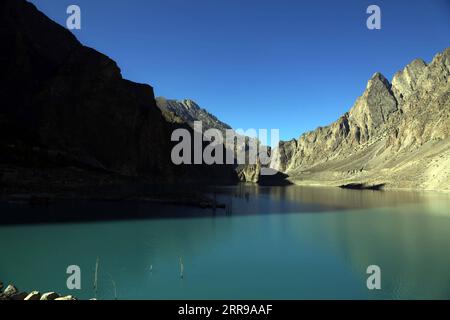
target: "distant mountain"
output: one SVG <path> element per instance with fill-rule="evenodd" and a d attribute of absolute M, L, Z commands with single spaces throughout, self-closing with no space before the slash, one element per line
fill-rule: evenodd
<path fill-rule="evenodd" d="M 304 134 L 297 140 L 284 142 L 274 152 L 271 167 L 288 174 L 292 180 L 299 184 L 337 185 L 355 183 L 374 185 L 379 184 L 394 188 L 414 188 L 450 191 L 450 47 L 443 52 L 437 54 L 429 65 L 419 59 L 415 60 L 395 75 L 391 83 L 378 72 L 369 80 L 366 90 L 350 110 L 334 123 Z"/>
<path fill-rule="evenodd" d="M 188 99 L 180 100 L 170 100 L 160 97 L 155 99 L 157 104 L 162 111 L 167 121 L 175 123 L 187 123 L 193 128 L 195 121 L 202 121 L 203 131 L 210 129 L 216 129 L 220 130 L 225 138 L 227 130 L 235 130 L 230 126 L 223 122 L 193 101 Z M 260 171 L 261 167 L 259 163 L 251 165 L 240 165 L 235 168 L 240 181 L 251 182 L 260 182 Z M 250 143 L 254 143 L 259 146 L 259 140 L 255 138 L 244 137 L 234 132 L 238 136 L 243 137 L 242 144 L 234 146 L 236 154 L 239 149 L 242 152 L 248 152 Z M 231 145 L 229 149 L 234 148 Z M 248 155 L 246 159 L 248 160 Z"/>
<path fill-rule="evenodd" d="M 227 129 L 232 129 L 229 125 L 219 120 L 218 118 L 199 106 L 198 104 L 193 101 L 188 99 L 180 100 L 169 100 L 163 97 L 156 98 L 156 102 L 159 108 L 167 114 L 167 112 L 172 113 L 179 117 L 183 121 L 187 123 L 193 128 L 194 121 L 202 121 L 203 129 L 207 130 L 212 128 L 217 129 L 224 133 Z"/>

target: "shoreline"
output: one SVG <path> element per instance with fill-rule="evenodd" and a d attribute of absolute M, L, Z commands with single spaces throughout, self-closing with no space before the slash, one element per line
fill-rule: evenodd
<path fill-rule="evenodd" d="M 338 182 L 336 181 L 330 181 L 308 180 L 298 180 L 298 178 L 291 177 L 287 179 L 293 184 L 297 186 L 312 187 L 340 188 L 341 185 L 350 184 L 364 184 L 371 185 L 384 184 L 382 183 L 364 183 L 359 181 L 347 180 L 343 180 Z M 450 194 L 450 190 L 444 189 L 430 189 L 415 187 L 395 187 L 388 185 L 390 184 L 385 184 L 381 190 L 374 190 L 377 191 L 395 191 L 418 192 L 431 192 L 445 194 Z M 370 189 L 351 189 L 357 191 L 369 190 Z"/>
<path fill-rule="evenodd" d="M 15 286 L 12 284 L 7 285 L 4 289 L 3 284 L 0 280 L 0 301 L 38 301 L 36 300 L 45 301 L 72 301 L 79 300 L 71 295 L 64 296 L 59 294 L 55 292 L 47 292 L 42 294 L 38 291 L 33 291 L 29 292 L 21 291 Z M 90 300 L 96 300 L 95 298 Z"/>

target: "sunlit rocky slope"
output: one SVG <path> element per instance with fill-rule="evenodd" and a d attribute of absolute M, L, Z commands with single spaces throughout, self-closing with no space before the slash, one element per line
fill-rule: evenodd
<path fill-rule="evenodd" d="M 450 186 L 450 47 L 438 55 L 428 64 L 417 58 L 394 76 L 391 83 L 381 73 L 376 73 L 369 81 L 365 91 L 350 110 L 334 123 L 304 134 L 297 140 L 284 142 L 274 152 L 271 167 L 289 175 L 291 180 L 298 184 L 341 185 L 350 183 L 379 184 L 384 185 L 388 188 L 410 188 L 449 191 Z"/>
<path fill-rule="evenodd" d="M 201 108 L 197 103 L 192 100 L 188 99 L 180 100 L 175 100 L 167 99 L 163 97 L 158 97 L 156 100 L 157 105 L 162 111 L 168 121 L 172 120 L 174 116 L 180 117 L 181 121 L 186 123 L 193 128 L 195 121 L 201 121 L 204 130 L 212 129 L 216 129 L 220 130 L 224 135 L 227 130 L 232 128 L 229 125 L 221 121 L 215 116 L 210 113 L 205 109 Z"/>
<path fill-rule="evenodd" d="M 57 190 L 61 188 L 114 183 L 118 176 L 139 177 L 157 183 L 187 181 L 198 181 L 234 183 L 238 180 L 260 182 L 259 165 L 244 166 L 230 165 L 175 166 L 170 157 L 172 148 L 171 133 L 178 128 L 185 128 L 192 132 L 192 121 L 203 120 L 204 129 L 216 128 L 222 131 L 230 127 L 190 100 L 178 101 L 155 99 L 152 87 L 123 79 L 119 68 L 115 62 L 106 56 L 81 44 L 69 31 L 49 19 L 31 4 L 23 0 L 2 0 L 0 4 L 0 35 L 5 45 L 0 54 L 0 156 L 0 190 L 45 190 L 49 185 Z M 450 191 L 450 47 L 439 54 L 428 64 L 417 59 L 395 75 L 391 83 L 379 73 L 373 75 L 365 91 L 350 110 L 334 123 L 304 134 L 299 139 L 281 143 L 279 148 L 273 151 L 271 167 L 290 176 L 290 180 L 298 184 L 339 185 L 354 183 L 373 185 L 384 185 L 388 188 L 411 188 Z M 240 148 L 247 149 L 247 143 L 243 143 Z"/>

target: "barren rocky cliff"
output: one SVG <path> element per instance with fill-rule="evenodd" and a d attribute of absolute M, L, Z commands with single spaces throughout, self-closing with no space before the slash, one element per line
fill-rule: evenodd
<path fill-rule="evenodd" d="M 449 140 L 450 112 L 449 48 L 442 53 L 437 54 L 429 65 L 420 59 L 416 59 L 395 75 L 391 83 L 380 73 L 376 72 L 368 82 L 366 89 L 349 111 L 332 124 L 304 134 L 300 138 L 281 142 L 279 147 L 273 151 L 271 168 L 288 175 L 291 181 L 298 184 L 337 186 L 352 184 L 390 188 L 404 188 L 449 191 L 450 185 L 450 144 Z M 201 120 L 206 124 L 205 129 L 214 128 L 224 131 L 228 126 L 190 100 L 175 101 L 158 98 L 158 106 L 164 111 L 170 113 L 166 118 L 180 117 L 179 121 L 188 123 L 192 126 L 193 121 Z M 239 168 L 238 173 L 241 181 L 256 182 L 260 180 L 259 167 L 246 165 Z"/>
<path fill-rule="evenodd" d="M 215 128 L 224 131 L 230 127 L 190 100 L 177 101 L 161 98 L 155 99 L 152 87 L 123 79 L 119 68 L 115 62 L 106 56 L 81 44 L 69 31 L 52 21 L 25 0 L 2 0 L 0 4 L 0 36 L 5 45 L 0 54 L 0 160 L 0 185 L 7 191 L 19 183 L 26 188 L 42 190 L 44 186 L 82 185 L 86 183 L 96 185 L 113 181 L 117 176 L 142 177 L 155 183 L 176 182 L 181 180 L 218 182 L 259 181 L 259 166 L 214 165 L 189 166 L 174 166 L 170 158 L 172 146 L 171 135 L 174 129 L 182 127 L 192 131 L 192 121 L 203 120 L 204 129 Z M 390 83 L 381 73 L 375 73 L 368 83 L 366 89 L 349 111 L 332 124 L 304 134 L 297 140 L 282 142 L 279 148 L 273 150 L 271 167 L 289 176 L 291 181 L 298 184 L 339 186 L 345 184 L 383 185 L 388 188 L 407 188 L 450 191 L 450 47 L 439 54 L 428 64 L 418 58 L 398 72 Z M 240 148 L 248 149 L 246 142 Z"/>
<path fill-rule="evenodd" d="M 354 183 L 373 185 L 383 185 L 387 188 L 405 188 L 450 191 L 450 47 L 437 54 L 429 64 L 419 59 L 415 60 L 398 72 L 390 83 L 382 74 L 377 73 L 370 79 L 364 92 L 357 100 L 349 112 L 333 123 L 304 134 L 297 140 L 282 142 L 279 148 L 274 151 L 271 167 L 289 175 L 290 180 L 298 184 L 319 185 L 340 185 Z"/>

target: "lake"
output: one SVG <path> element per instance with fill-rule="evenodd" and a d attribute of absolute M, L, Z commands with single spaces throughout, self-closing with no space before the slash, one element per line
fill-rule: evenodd
<path fill-rule="evenodd" d="M 1 212 L 39 214 L 44 210 L 62 214 L 66 212 L 114 212 L 152 212 L 152 219 L 62 224 L 18 225 L 0 225 L 0 279 L 5 283 L 12 282 L 22 290 L 56 291 L 63 294 L 71 294 L 79 298 L 124 299 L 450 299 L 450 195 L 437 193 L 397 191 L 364 191 L 292 186 L 284 187 L 259 187 L 251 185 L 212 188 L 208 191 L 220 201 L 227 204 L 227 210 L 185 208 L 134 203 L 59 202 L 47 207 L 34 208 L 21 204 L 1 204 Z M 68 265 L 78 265 L 81 269 L 81 290 L 69 291 L 66 286 Z M 374 264 L 381 268 L 381 290 L 368 290 L 366 268 Z M 97 257 L 99 262 L 97 293 L 93 292 Z M 180 276 L 180 258 L 183 266 L 183 277 Z"/>

